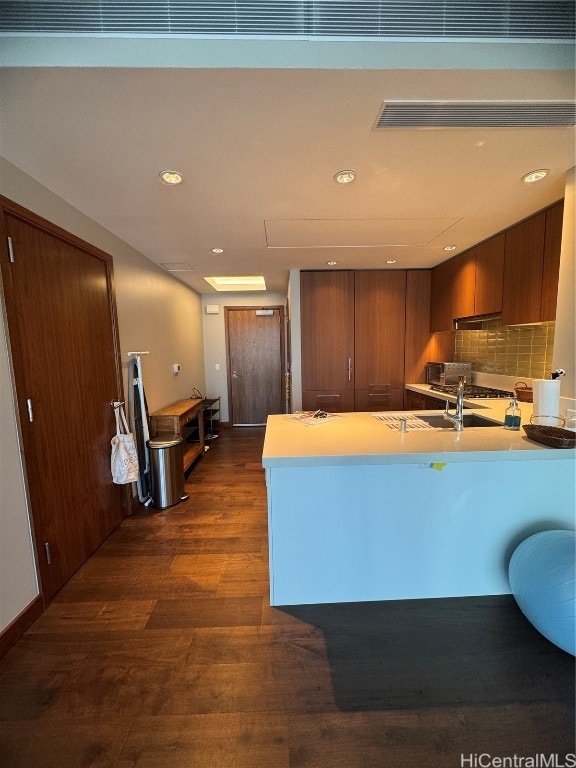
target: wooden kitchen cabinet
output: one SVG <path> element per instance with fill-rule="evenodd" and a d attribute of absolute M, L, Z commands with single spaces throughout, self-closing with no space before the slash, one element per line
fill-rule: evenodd
<path fill-rule="evenodd" d="M 546 213 L 542 212 L 506 230 L 505 236 L 505 253 L 502 321 L 504 325 L 531 323 L 540 321 L 542 288 L 543 260 L 546 218 Z"/>
<path fill-rule="evenodd" d="M 303 410 L 323 409 L 338 412 L 354 410 L 354 273 L 350 271 L 302 271 L 301 277 L 302 370 Z"/>
<path fill-rule="evenodd" d="M 454 258 L 453 303 L 453 318 L 463 318 L 501 313 L 502 307 L 505 237 L 501 234 L 486 241 Z"/>
<path fill-rule="evenodd" d="M 301 272 L 302 375 L 303 388 L 302 403 L 304 410 L 320 409 L 337 412 L 360 410 L 364 411 L 397 410 L 403 408 L 404 396 L 405 325 L 406 319 L 406 271 Z"/>
<path fill-rule="evenodd" d="M 540 321 L 553 321 L 556 317 L 556 313 L 562 233 L 564 202 L 560 201 L 546 210 L 545 238 L 544 244 L 541 303 L 540 316 Z"/>
<path fill-rule="evenodd" d="M 415 392 L 411 390 L 406 390 L 405 397 L 405 408 L 410 411 L 423 410 L 444 410 L 444 401 L 438 398 L 434 398 L 421 393 Z"/>
<path fill-rule="evenodd" d="M 450 259 L 432 268 L 430 319 L 430 332 L 453 331 L 453 293 L 454 271 L 454 259 Z"/>
<path fill-rule="evenodd" d="M 405 320 L 406 308 L 406 270 L 392 271 L 356 271 L 355 276 L 355 355 L 356 365 L 354 377 L 356 411 L 377 411 L 402 409 L 404 394 Z"/>
<path fill-rule="evenodd" d="M 475 315 L 476 260 L 476 249 L 474 248 L 458 255 L 454 259 L 453 293 L 452 310 L 453 318 L 461 318 Z"/>
<path fill-rule="evenodd" d="M 474 314 L 478 316 L 484 315 L 497 314 L 502 311 L 502 306 L 504 271 L 505 241 L 505 235 L 502 233 L 479 244 L 475 249 L 476 259 L 474 305 Z"/>

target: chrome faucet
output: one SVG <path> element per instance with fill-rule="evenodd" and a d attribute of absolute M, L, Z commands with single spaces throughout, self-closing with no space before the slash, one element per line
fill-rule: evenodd
<path fill-rule="evenodd" d="M 454 414 L 449 413 L 449 400 L 446 401 L 445 411 L 443 415 L 445 419 L 449 421 L 453 424 L 456 431 L 462 431 L 464 425 L 463 423 L 464 401 L 464 390 L 465 376 L 459 376 L 456 398 L 456 410 Z"/>

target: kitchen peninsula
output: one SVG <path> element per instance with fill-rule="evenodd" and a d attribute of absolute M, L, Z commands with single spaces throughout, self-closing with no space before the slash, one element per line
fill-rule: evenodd
<path fill-rule="evenodd" d="M 575 450 L 556 450 L 528 440 L 523 431 L 513 433 L 499 426 L 466 428 L 461 432 L 446 428 L 399 433 L 369 413 L 355 412 L 310 427 L 277 414 L 268 418 L 263 455 L 268 496 L 271 604 L 276 605 L 503 594 L 510 591 L 506 574 L 509 557 L 518 543 L 533 532 L 554 528 L 574 529 L 575 491 Z M 498 420 L 505 402 L 485 401 L 478 412 Z M 528 423 L 532 405 L 523 403 L 523 422 Z"/>

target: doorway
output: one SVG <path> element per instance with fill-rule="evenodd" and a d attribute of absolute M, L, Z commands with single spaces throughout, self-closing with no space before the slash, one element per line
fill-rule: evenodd
<path fill-rule="evenodd" d="M 260 307 L 225 307 L 225 316 L 230 420 L 231 426 L 265 426 L 268 414 L 285 413 L 285 351 L 284 306 Z"/>

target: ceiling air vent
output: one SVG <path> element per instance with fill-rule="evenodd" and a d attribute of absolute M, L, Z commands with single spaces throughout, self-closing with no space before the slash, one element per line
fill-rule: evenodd
<path fill-rule="evenodd" d="M 563 127 L 576 125 L 576 101 L 552 102 L 522 102 L 389 102 L 384 105 L 375 126 L 376 129 L 399 128 L 507 128 Z"/>
<path fill-rule="evenodd" d="M 574 39 L 575 31 L 575 5 L 571 0 L 195 0 L 0 0 L 0 34 L 142 35 L 214 37 L 250 37 L 349 40 L 353 39 L 500 40 L 561 41 Z"/>

